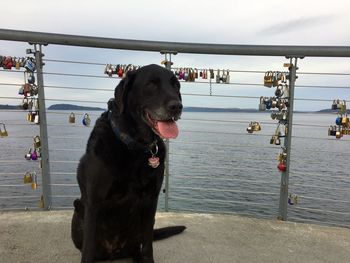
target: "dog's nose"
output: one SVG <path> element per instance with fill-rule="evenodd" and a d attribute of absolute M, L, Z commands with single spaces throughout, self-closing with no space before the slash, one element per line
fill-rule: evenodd
<path fill-rule="evenodd" d="M 169 101 L 167 105 L 167 110 L 171 113 L 176 114 L 181 113 L 181 112 L 183 108 L 183 106 L 181 102 L 176 100 L 171 100 L 173 101 Z"/>

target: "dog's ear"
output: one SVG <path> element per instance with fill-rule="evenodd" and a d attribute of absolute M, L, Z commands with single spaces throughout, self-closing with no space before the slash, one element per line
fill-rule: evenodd
<path fill-rule="evenodd" d="M 124 110 L 127 97 L 127 95 L 129 92 L 132 86 L 133 82 L 135 78 L 136 72 L 134 71 L 128 71 L 126 75 L 119 83 L 115 89 L 115 90 L 114 94 L 116 107 L 119 114 L 122 114 L 123 110 Z"/>

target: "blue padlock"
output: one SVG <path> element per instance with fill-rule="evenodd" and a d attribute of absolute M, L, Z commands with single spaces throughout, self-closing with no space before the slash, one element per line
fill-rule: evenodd
<path fill-rule="evenodd" d="M 341 125 L 342 123 L 342 118 L 341 117 L 337 117 L 335 121 L 336 125 Z"/>

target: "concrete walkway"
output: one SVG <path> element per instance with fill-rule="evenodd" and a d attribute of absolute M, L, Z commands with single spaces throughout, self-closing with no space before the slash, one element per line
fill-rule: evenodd
<path fill-rule="evenodd" d="M 306 224 L 288 223 L 271 220 L 265 220 L 225 215 L 190 214 L 170 213 L 161 213 L 157 215 L 156 226 L 163 226 L 184 224 L 188 227 L 185 233 L 154 243 L 155 262 L 160 263 L 227 263 L 242 262 L 246 263 L 257 262 L 267 263 L 282 262 L 301 263 L 326 262 L 332 263 L 339 262 L 345 263 L 350 262 L 350 229 L 329 227 Z M 30 262 L 41 263 L 69 263 L 80 262 L 80 252 L 75 249 L 70 238 L 70 224 L 72 211 L 52 211 L 50 212 L 6 212 L 0 213 L 0 263 Z M 131 262 L 131 260 L 122 260 L 117 262 Z"/>

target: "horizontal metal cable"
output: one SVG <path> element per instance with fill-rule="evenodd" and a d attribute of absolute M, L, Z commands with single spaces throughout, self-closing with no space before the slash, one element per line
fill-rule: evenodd
<path fill-rule="evenodd" d="M 1 185 L 0 183 L 0 187 L 27 187 L 27 185 L 23 184 L 18 184 L 20 185 L 16 184 L 18 185 L 12 184 L 14 185 L 9 184 Z"/>
<path fill-rule="evenodd" d="M 68 210 L 72 210 L 75 208 L 72 206 L 51 206 L 50 210 L 65 210 L 70 209 Z"/>
<path fill-rule="evenodd" d="M 43 59 L 44 62 L 53 62 L 64 63 L 81 64 L 91 65 L 102 66 L 106 66 L 107 63 L 98 63 L 94 62 L 80 61 L 66 60 L 50 59 Z"/>
<path fill-rule="evenodd" d="M 81 196 L 77 195 L 52 195 L 52 198 L 78 198 Z"/>
<path fill-rule="evenodd" d="M 302 210 L 315 212 L 326 213 L 333 214 L 346 215 L 350 215 L 350 212 L 344 212 L 334 211 L 318 209 L 304 207 L 294 206 L 293 208 L 298 210 Z"/>
<path fill-rule="evenodd" d="M 57 160 L 52 160 L 49 162 L 54 163 L 72 163 L 77 164 L 79 163 L 78 159 L 77 161 L 65 160 L 59 160 L 61 161 Z"/>
<path fill-rule="evenodd" d="M 92 103 L 101 104 L 105 104 L 108 102 L 104 101 L 94 101 L 88 100 L 72 99 L 66 99 L 50 98 L 45 98 L 45 101 L 53 101 L 70 102 L 75 102 Z"/>
<path fill-rule="evenodd" d="M 341 200 L 335 199 L 319 198 L 320 197 L 312 197 L 300 195 L 297 197 L 299 197 L 303 199 L 319 200 L 322 201 L 331 202 L 346 203 L 350 204 L 350 201 Z"/>
<path fill-rule="evenodd" d="M 331 174 L 329 174 L 326 176 L 319 175 L 325 172 L 314 173 L 306 172 L 290 171 L 291 174 L 296 174 L 306 176 L 311 176 L 326 177 L 334 179 L 349 179 L 350 181 L 350 176 L 339 176 Z M 316 151 L 319 152 L 321 151 Z"/>
<path fill-rule="evenodd" d="M 101 91 L 112 92 L 114 91 L 114 87 L 113 89 L 90 88 L 71 87 L 63 86 L 55 86 L 45 85 L 45 88 L 60 89 L 78 90 L 91 91 Z"/>
<path fill-rule="evenodd" d="M 36 199 L 40 196 L 28 196 L 25 195 L 21 196 L 0 196 L 0 199 L 23 199 L 34 198 Z"/>
<path fill-rule="evenodd" d="M 76 184 L 48 184 L 51 186 L 56 186 L 71 187 L 77 187 L 80 185 Z"/>
<path fill-rule="evenodd" d="M 188 180 L 189 179 L 200 180 L 204 180 L 211 179 L 214 181 L 231 181 L 244 182 L 258 184 L 271 184 L 271 181 L 253 180 L 248 180 L 232 178 L 222 178 L 218 177 L 212 178 L 208 177 L 194 176 L 184 176 L 174 175 L 170 174 L 170 178 L 176 178 L 176 179 L 180 178 Z M 279 177 L 278 180 L 279 181 L 280 181 Z"/>
<path fill-rule="evenodd" d="M 74 152 L 80 152 L 85 150 L 85 148 L 77 149 L 67 149 L 69 148 L 63 149 L 51 149 L 50 147 L 49 152 L 57 151 L 61 151 Z"/>
<path fill-rule="evenodd" d="M 56 172 L 54 171 L 49 174 L 53 175 L 76 175 L 76 172 Z"/>
<path fill-rule="evenodd" d="M 229 171 L 236 170 L 247 170 L 252 171 L 261 172 L 261 169 L 255 169 L 251 167 L 233 167 L 229 166 L 225 167 L 224 166 L 206 165 L 202 165 L 199 167 L 206 169 L 210 169 L 227 170 L 231 170 Z M 271 168 L 267 169 L 265 168 L 264 167 L 264 171 L 275 171 Z"/>
<path fill-rule="evenodd" d="M 20 163 L 22 164 L 23 162 L 32 163 L 30 162 L 34 163 L 38 163 L 40 161 L 38 160 L 0 160 L 0 163 Z"/>
<path fill-rule="evenodd" d="M 225 200 L 207 199 L 203 198 L 199 199 L 193 198 L 185 198 L 176 196 L 172 195 L 174 196 L 169 196 L 169 199 L 177 200 L 192 201 L 196 201 L 201 203 L 206 202 L 214 203 L 231 204 L 240 204 L 249 205 L 262 206 L 269 207 L 272 205 L 267 204 L 244 201 L 237 201 Z"/>
<path fill-rule="evenodd" d="M 207 191 L 224 192 L 238 193 L 253 194 L 271 195 L 277 195 L 277 193 L 264 192 L 260 192 L 241 190 L 224 189 L 212 188 L 207 188 L 193 187 L 181 186 L 177 186 L 175 187 L 171 187 L 171 189 L 191 190 L 200 191 Z"/>
<path fill-rule="evenodd" d="M 330 187 L 326 187 L 322 186 L 314 185 L 301 184 L 295 183 L 292 181 L 291 180 L 290 185 L 293 186 L 305 187 L 314 188 L 328 190 L 346 191 L 350 191 L 348 189 L 336 188 Z"/>
<path fill-rule="evenodd" d="M 0 208 L 0 211 L 23 211 L 21 210 L 25 211 L 29 210 L 34 211 L 40 211 L 43 209 L 36 207 L 29 207 L 26 206 L 22 207 L 16 207 L 4 208 Z"/>
<path fill-rule="evenodd" d="M 194 144 L 207 145 L 218 146 L 234 148 L 263 148 L 265 149 L 270 148 L 274 148 L 276 147 L 266 146 L 260 146 L 250 145 L 246 145 L 240 144 L 242 145 L 232 144 L 225 144 L 213 143 L 197 141 L 190 141 L 192 142 L 186 141 L 179 141 L 175 140 L 177 141 L 171 141 L 171 144 Z M 264 136 L 271 137 L 271 135 L 270 135 L 266 135 Z"/>
<path fill-rule="evenodd" d="M 56 110 L 58 111 L 52 110 L 47 110 L 46 113 L 48 115 L 66 115 L 68 117 L 70 114 L 71 113 L 67 111 L 71 111 L 74 112 L 75 116 L 83 116 L 86 114 L 84 113 L 76 113 L 75 110 L 66 110 L 62 111 Z M 89 116 L 101 116 L 101 111 L 97 110 L 96 110 L 91 111 L 90 109 L 89 114 Z M 94 112 L 99 112 L 95 114 Z"/>

